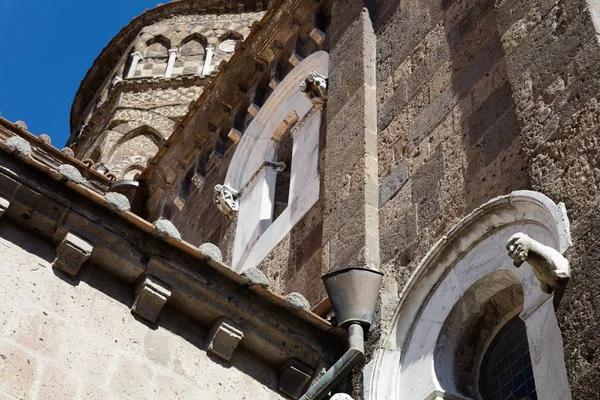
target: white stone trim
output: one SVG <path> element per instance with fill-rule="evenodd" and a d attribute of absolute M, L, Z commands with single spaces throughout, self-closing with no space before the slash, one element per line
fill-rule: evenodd
<path fill-rule="evenodd" d="M 127 79 L 132 78 L 135 76 L 135 72 L 136 72 L 139 61 L 145 59 L 139 51 L 137 51 L 131 54 L 132 60 L 131 64 L 126 77 Z"/>
<path fill-rule="evenodd" d="M 202 75 L 205 76 L 210 76 L 210 75 L 212 71 L 212 61 L 214 53 L 214 48 L 212 47 L 207 47 L 206 50 L 205 58 L 203 67 L 202 71 Z"/>
<path fill-rule="evenodd" d="M 232 263 L 234 269 L 240 271 L 257 266 L 314 204 L 318 201 L 320 187 L 318 169 L 319 135 L 321 116 L 321 110 L 312 103 L 299 89 L 300 83 L 314 70 L 327 77 L 328 65 L 328 53 L 321 51 L 310 55 L 288 74 L 259 110 L 239 141 L 228 170 L 225 181 L 226 185 L 240 192 L 238 216 Z M 292 120 L 297 122 L 294 128 L 288 207 L 272 222 L 277 171 L 270 168 L 264 168 L 265 161 L 273 161 L 282 125 L 289 126 Z"/>
<path fill-rule="evenodd" d="M 450 371 L 436 370 L 436 346 L 453 306 L 463 299 L 467 290 L 482 282 L 500 286 L 520 283 L 523 290 L 523 310 L 520 315 L 526 325 L 538 397 L 547 400 L 570 400 L 570 395 L 564 360 L 562 340 L 552 305 L 553 296 L 543 293 L 531 269 L 527 266 L 515 268 L 505 249 L 506 240 L 515 232 L 524 232 L 540 242 L 565 254 L 571 245 L 569 224 L 564 205 L 555 203 L 541 193 L 529 191 L 517 191 L 508 195 L 495 198 L 472 212 L 435 244 L 420 263 L 403 291 L 393 319 L 393 328 L 386 342 L 387 348 L 379 351 L 373 361 L 365 367 L 365 400 L 420 399 L 437 398 L 464 399 L 449 382 L 453 381 L 452 360 L 448 363 Z M 488 295 L 487 291 L 476 296 Z"/>
<path fill-rule="evenodd" d="M 169 79 L 172 75 L 173 70 L 175 62 L 179 54 L 178 49 L 176 48 L 172 48 L 168 50 L 168 60 L 167 67 L 165 73 L 165 77 Z"/>

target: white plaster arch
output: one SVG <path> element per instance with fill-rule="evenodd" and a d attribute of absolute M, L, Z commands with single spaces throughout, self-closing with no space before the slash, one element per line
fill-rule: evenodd
<path fill-rule="evenodd" d="M 228 186 L 240 193 L 238 217 L 232 264 L 234 269 L 239 271 L 257 266 L 318 200 L 320 183 L 318 168 L 319 134 L 321 119 L 321 107 L 313 104 L 304 93 L 300 91 L 300 85 L 313 70 L 328 77 L 328 52 L 319 51 L 309 56 L 293 69 L 277 86 L 245 131 L 235 151 L 224 182 Z M 290 186 L 288 207 L 272 222 L 276 171 L 266 166 L 264 161 L 272 161 L 278 141 L 277 135 L 284 120 L 294 112 L 297 116 L 297 125 L 294 129 Z"/>
<path fill-rule="evenodd" d="M 508 237 L 517 232 L 523 232 L 564 254 L 571 245 L 569 224 L 564 205 L 555 203 L 542 194 L 530 191 L 516 191 L 508 195 L 494 198 L 468 215 L 434 245 L 419 264 L 402 293 L 393 320 L 393 327 L 385 346 L 365 368 L 365 400 L 415 399 L 467 399 L 450 383 L 454 377 L 443 376 L 435 354 L 442 329 L 448 322 L 448 318 L 453 306 L 465 298 L 465 294 L 477 283 L 495 274 L 506 280 L 499 288 L 493 288 L 489 294 L 514 282 L 521 283 L 523 296 L 521 318 L 525 321 L 538 397 L 545 400 L 566 400 L 571 399 L 564 362 L 562 339 L 552 304 L 553 296 L 542 292 L 529 265 L 525 264 L 518 269 L 513 266 L 505 247 Z M 476 294 L 473 301 L 482 302 L 482 294 Z"/>

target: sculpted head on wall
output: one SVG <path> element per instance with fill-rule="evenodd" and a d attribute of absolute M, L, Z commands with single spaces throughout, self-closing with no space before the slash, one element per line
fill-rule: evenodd
<path fill-rule="evenodd" d="M 525 262 L 531 265 L 534 274 L 540 284 L 541 290 L 545 293 L 550 294 L 557 289 L 565 287 L 571 275 L 569 263 L 567 259 L 554 249 L 548 246 L 543 245 L 522 232 L 518 232 L 509 239 L 506 246 L 510 256 L 513 260 L 514 266 L 518 268 Z"/>

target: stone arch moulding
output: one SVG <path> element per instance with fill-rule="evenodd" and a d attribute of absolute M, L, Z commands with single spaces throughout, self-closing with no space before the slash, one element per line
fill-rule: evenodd
<path fill-rule="evenodd" d="M 431 248 L 417 267 L 403 291 L 392 321 L 391 330 L 384 346 L 364 368 L 364 394 L 366 400 L 435 399 L 478 400 L 479 396 L 469 397 L 457 391 L 454 358 L 438 356 L 439 343 L 443 330 L 453 323 L 451 313 L 457 304 L 471 300 L 476 307 L 501 290 L 518 284 L 521 300 L 517 314 L 525 322 L 538 398 L 546 400 L 571 400 L 564 360 L 563 345 L 552 302 L 554 296 L 543 293 L 529 265 L 525 264 L 518 268 L 514 267 L 505 247 L 509 238 L 516 232 L 524 232 L 536 240 L 565 254 L 571 246 L 570 228 L 564 205 L 555 203 L 543 194 L 531 191 L 515 191 L 508 195 L 495 198 L 475 210 L 463 219 Z M 467 307 L 452 314 L 466 318 Z"/>
<path fill-rule="evenodd" d="M 328 76 L 328 52 L 320 51 L 309 56 L 299 64 L 279 83 L 243 134 L 234 154 L 224 184 L 240 193 L 238 218 L 233 253 L 233 268 L 238 271 L 257 266 L 318 200 L 320 183 L 318 168 L 319 134 L 321 117 L 321 107 L 313 104 L 304 93 L 300 91 L 300 85 L 311 72 L 315 71 L 324 76 Z M 278 139 L 276 134 L 292 113 L 297 115 L 297 124 L 294 128 L 293 137 L 291 174 L 288 207 L 272 222 L 276 174 L 276 170 L 266 166 L 266 162 L 273 162 Z"/>

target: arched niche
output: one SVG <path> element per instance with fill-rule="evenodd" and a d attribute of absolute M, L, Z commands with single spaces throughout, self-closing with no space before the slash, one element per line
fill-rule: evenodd
<path fill-rule="evenodd" d="M 539 242 L 556 249 L 564 255 L 571 245 L 569 224 L 563 204 L 556 204 L 542 194 L 530 191 L 518 191 L 491 200 L 468 215 L 434 245 L 419 264 L 403 291 L 393 319 L 393 327 L 387 341 L 387 347 L 378 352 L 365 369 L 365 400 L 424 399 L 479 399 L 478 395 L 465 389 L 474 379 L 462 370 L 467 362 L 477 369 L 480 362 L 479 355 L 503 324 L 516 314 L 525 322 L 535 381 L 538 389 L 538 398 L 546 400 L 567 400 L 571 399 L 564 360 L 563 345 L 552 302 L 553 296 L 542 292 L 530 266 L 526 263 L 519 268 L 514 267 L 505 247 L 509 238 L 516 232 L 523 232 Z M 497 314 L 496 323 L 487 322 L 481 312 L 492 302 L 505 305 L 505 309 Z M 465 346 L 466 337 L 476 334 L 480 335 L 469 346 Z M 474 351 L 470 360 L 461 359 L 466 351 Z M 475 332 L 473 326 L 476 322 L 482 324 L 479 332 Z"/>
<path fill-rule="evenodd" d="M 321 121 L 321 107 L 312 103 L 304 93 L 300 91 L 300 85 L 313 70 L 324 76 L 328 76 L 328 54 L 322 50 L 309 56 L 298 65 L 279 83 L 245 131 L 235 151 L 225 179 L 225 184 L 240 193 L 238 217 L 233 255 L 233 268 L 239 271 L 257 266 L 318 200 L 320 183 L 318 169 L 319 133 Z M 278 143 L 293 123 L 292 158 L 289 187 L 288 204 L 274 222 L 273 217 L 277 171 L 267 164 L 276 160 Z"/>

